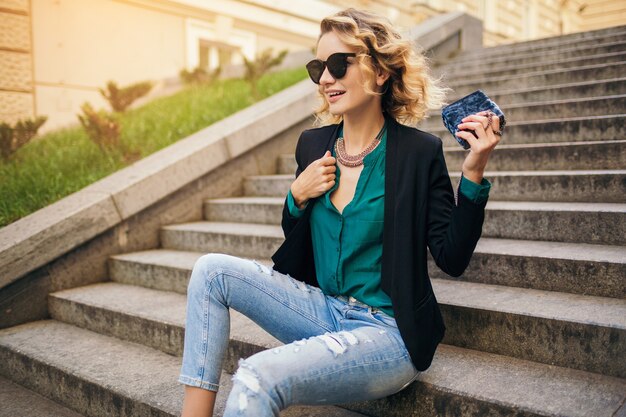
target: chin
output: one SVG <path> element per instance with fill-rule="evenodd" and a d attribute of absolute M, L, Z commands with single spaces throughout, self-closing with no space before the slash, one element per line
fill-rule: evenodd
<path fill-rule="evenodd" d="M 334 116 L 342 116 L 344 112 L 340 109 L 337 107 L 333 107 L 332 105 L 330 106 L 329 107 L 328 112 Z"/>

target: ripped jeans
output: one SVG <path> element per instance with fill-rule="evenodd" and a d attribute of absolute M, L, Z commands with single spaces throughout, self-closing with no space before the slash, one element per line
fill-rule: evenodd
<path fill-rule="evenodd" d="M 321 290 L 253 261 L 223 254 L 207 254 L 198 259 L 193 269 L 188 287 L 183 361 L 178 383 L 217 391 L 223 362 L 227 351 L 230 329 L 229 306 L 245 315 L 285 345 L 262 351 L 239 361 L 239 367 L 233 378 L 233 387 L 228 397 L 224 416 L 279 416 L 279 412 L 291 405 L 328 405 L 382 398 L 400 391 L 417 378 L 418 372 L 412 363 L 394 318 L 351 297 L 325 295 Z"/>

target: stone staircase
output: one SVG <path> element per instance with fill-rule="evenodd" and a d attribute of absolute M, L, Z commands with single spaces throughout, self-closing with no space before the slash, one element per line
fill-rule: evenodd
<path fill-rule="evenodd" d="M 626 116 L 626 25 L 602 30 L 484 49 L 462 54 L 435 69 L 456 92 L 449 102 L 480 88 L 499 104 L 509 119 L 504 138 L 491 159 L 486 177 L 493 183 L 481 240 L 466 272 L 456 280 L 444 275 L 433 263 L 428 267 L 447 327 L 446 338 L 437 351 L 433 364 L 406 390 L 382 400 L 331 407 L 289 407 L 282 416 L 594 416 L 626 416 Z M 51 319 L 0 330 L 0 362 L 14 381 L 88 416 L 176 416 L 182 404 L 182 387 L 176 383 L 182 355 L 186 287 L 193 262 L 205 252 L 223 252 L 272 264 L 269 257 L 283 240 L 280 221 L 282 205 L 295 171 L 294 155 L 280 155 L 276 175 L 250 177 L 245 180 L 243 197 L 208 200 L 204 205 L 204 221 L 162 227 L 159 249 L 118 255 L 110 258 L 109 271 L 111 281 L 57 292 L 48 296 Z M 215 414 L 221 415 L 237 359 L 281 344 L 247 318 L 231 309 L 231 337 Z M 446 160 L 454 185 L 465 153 L 443 127 L 439 113 L 435 113 L 418 127 L 444 139 Z"/>

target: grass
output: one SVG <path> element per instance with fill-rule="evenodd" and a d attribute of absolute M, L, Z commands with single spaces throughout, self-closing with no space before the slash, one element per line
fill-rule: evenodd
<path fill-rule="evenodd" d="M 0 228 L 56 201 L 130 164 L 120 152 L 104 153 L 88 137 L 80 126 L 51 132 L 32 141 L 19 150 L 9 162 L 0 161 Z M 221 80 L 209 86 L 187 88 L 171 96 L 159 98 L 141 107 L 117 116 L 121 126 L 121 140 L 127 147 L 136 152 L 143 158 L 254 103 L 249 84 L 240 79 Z M 261 98 L 267 97 L 305 78 L 305 69 L 298 68 L 265 75 L 259 82 L 258 88 Z"/>

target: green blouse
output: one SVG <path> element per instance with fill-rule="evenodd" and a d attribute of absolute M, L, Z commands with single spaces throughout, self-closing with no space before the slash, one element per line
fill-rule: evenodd
<path fill-rule="evenodd" d="M 381 288 L 381 268 L 384 207 L 385 159 L 387 135 L 386 129 L 380 143 L 371 153 L 365 156 L 353 199 L 345 207 L 341 214 L 330 201 L 330 196 L 339 185 L 341 173 L 337 163 L 335 186 L 314 201 L 310 221 L 315 265 L 317 277 L 321 289 L 325 294 L 351 296 L 364 303 L 383 311 L 390 316 L 394 316 L 390 298 Z M 491 184 L 484 178 L 481 185 L 475 183 L 462 177 L 459 191 L 474 201 L 483 201 L 487 198 Z M 293 196 L 289 190 L 287 200 L 290 214 L 295 217 L 300 217 L 304 211 L 296 206 Z M 336 157 L 333 145 L 332 156 Z M 339 137 L 343 134 L 340 128 Z"/>

